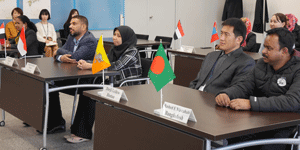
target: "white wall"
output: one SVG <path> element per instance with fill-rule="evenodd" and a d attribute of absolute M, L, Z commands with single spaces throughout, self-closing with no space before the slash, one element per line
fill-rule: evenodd
<path fill-rule="evenodd" d="M 185 35 L 182 39 L 182 45 L 191 45 L 196 47 L 209 46 L 214 46 L 210 42 L 212 32 L 213 22 L 217 20 L 218 28 L 218 33 L 220 33 L 222 20 L 221 21 L 225 0 L 172 0 L 175 1 L 175 8 L 174 17 L 176 22 L 180 19 L 182 24 Z M 149 9 L 148 5 L 150 0 L 125 0 L 125 24 L 133 28 L 136 33 L 147 34 L 151 37 L 156 36 L 149 33 L 148 23 L 150 15 L 149 14 Z M 300 0 L 268 0 L 269 19 L 274 13 L 280 12 L 285 14 L 288 13 L 292 13 L 298 17 L 300 22 Z M 254 19 L 254 15 L 256 0 L 243 0 L 244 16 L 249 18 L 253 23 Z M 166 28 L 175 30 L 176 23 L 172 22 L 167 23 L 169 24 L 163 26 L 161 30 L 168 29 Z M 177 48 L 178 42 L 175 40 L 171 46 Z M 156 5 L 160 5 L 165 2 L 167 0 L 161 0 Z M 261 35 L 258 35 L 258 41 L 262 41 Z M 167 36 L 174 36 L 171 34 Z M 174 12 L 171 9 L 170 12 Z M 268 23 L 266 27 L 269 27 Z"/>

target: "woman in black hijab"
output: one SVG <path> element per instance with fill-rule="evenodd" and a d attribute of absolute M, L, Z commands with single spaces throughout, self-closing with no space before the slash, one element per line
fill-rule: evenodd
<path fill-rule="evenodd" d="M 125 79 L 129 78 L 133 78 L 140 77 L 142 73 L 142 71 L 140 57 L 138 50 L 135 47 L 137 40 L 135 33 L 130 27 L 126 26 L 119 26 L 114 29 L 113 41 L 114 45 L 108 54 L 108 58 L 111 64 L 111 66 L 107 69 L 110 70 L 117 70 L 121 72 L 119 77 L 117 77 L 114 84 L 118 85 L 121 82 Z M 92 64 L 87 62 L 81 59 L 78 63 L 78 68 L 83 69 L 90 69 L 92 68 Z M 126 85 L 139 84 L 139 82 L 138 82 L 134 82 L 136 83 L 129 83 Z"/>
<path fill-rule="evenodd" d="M 138 50 L 135 47 L 137 40 L 136 36 L 134 32 L 130 27 L 126 26 L 115 27 L 113 38 L 114 45 L 108 54 L 108 59 L 110 60 L 111 66 L 107 69 L 112 70 L 116 70 L 121 72 L 119 77 L 116 77 L 115 84 L 120 84 L 121 81 L 125 79 L 130 78 L 140 77 L 142 73 L 140 57 Z M 81 94 L 80 94 L 78 106 L 74 122 L 71 128 L 71 135 L 64 136 L 68 142 L 74 143 L 78 143 L 88 141 L 92 138 L 92 129 L 95 117 L 95 101 Z M 78 63 L 78 68 L 83 69 L 92 69 L 92 64 L 87 62 L 81 59 Z M 126 85 L 139 84 L 139 81 L 134 83 L 129 83 Z"/>

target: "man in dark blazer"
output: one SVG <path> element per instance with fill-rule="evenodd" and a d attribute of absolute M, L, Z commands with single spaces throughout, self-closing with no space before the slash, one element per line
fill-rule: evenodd
<path fill-rule="evenodd" d="M 60 62 L 65 63 L 77 63 L 80 59 L 87 60 L 93 60 L 93 59 L 97 45 L 97 41 L 92 33 L 88 32 L 88 22 L 87 18 L 83 16 L 78 15 L 71 18 L 70 33 L 68 39 L 62 48 L 58 49 L 54 54 L 55 59 Z M 51 92 L 49 95 L 49 106 L 48 125 L 47 132 L 48 134 L 52 133 L 65 132 L 65 121 L 62 115 L 60 104 L 59 92 Z M 54 84 L 56 86 L 63 86 L 68 85 L 77 84 L 77 79 L 68 79 L 70 80 L 55 81 Z M 76 90 L 66 90 L 63 92 L 70 94 L 74 94 Z M 83 82 L 90 83 L 90 79 L 84 79 L 79 80 Z"/>
<path fill-rule="evenodd" d="M 93 59 L 97 45 L 97 41 L 93 34 L 88 31 L 88 22 L 87 18 L 83 16 L 77 15 L 72 18 L 70 24 L 70 34 L 66 42 L 63 46 L 63 47 L 59 48 L 55 54 L 54 58 L 55 57 L 57 61 L 69 63 L 77 63 L 80 59 L 87 60 L 93 60 Z"/>
<path fill-rule="evenodd" d="M 223 27 L 221 31 L 220 42 L 219 47 L 222 51 L 216 51 L 209 53 L 206 57 L 196 78 L 190 83 L 189 87 L 195 89 L 215 94 L 224 89 L 243 79 L 243 78 L 255 65 L 255 61 L 248 55 L 244 53 L 241 46 L 240 46 L 245 37 L 246 33 L 246 26 L 241 19 L 235 18 L 230 18 L 225 20 L 222 25 Z"/>

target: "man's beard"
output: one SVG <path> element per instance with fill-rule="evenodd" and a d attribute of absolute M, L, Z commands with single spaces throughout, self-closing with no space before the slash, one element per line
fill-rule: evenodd
<path fill-rule="evenodd" d="M 75 37 L 81 34 L 78 32 L 74 32 L 73 34 L 69 34 L 73 37 Z"/>

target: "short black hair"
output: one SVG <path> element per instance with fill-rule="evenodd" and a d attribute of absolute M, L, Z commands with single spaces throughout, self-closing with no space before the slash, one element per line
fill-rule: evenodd
<path fill-rule="evenodd" d="M 72 19 L 75 18 L 79 19 L 81 22 L 82 23 L 86 25 L 86 31 L 88 31 L 88 20 L 85 16 L 79 15 L 75 15 L 77 16 L 72 17 Z"/>
<path fill-rule="evenodd" d="M 286 28 L 282 28 L 282 27 L 280 28 L 276 28 L 266 31 L 267 32 L 267 36 L 272 35 L 276 35 L 280 38 L 279 39 L 280 50 L 285 47 L 287 47 L 289 54 L 292 55 L 294 53 L 293 48 L 295 41 L 295 40 L 292 33 Z"/>
<path fill-rule="evenodd" d="M 243 38 L 243 39 L 240 44 L 242 44 L 245 39 L 246 33 L 246 28 L 245 24 L 241 19 L 237 18 L 230 18 L 226 20 L 222 23 L 222 26 L 230 26 L 234 27 L 233 33 L 235 34 L 235 37 L 242 36 Z"/>
<path fill-rule="evenodd" d="M 42 19 L 42 17 L 40 16 L 44 15 L 48 15 L 48 19 L 47 20 L 51 19 L 49 11 L 47 9 L 43 9 L 40 11 L 39 18 L 41 21 Z"/>

